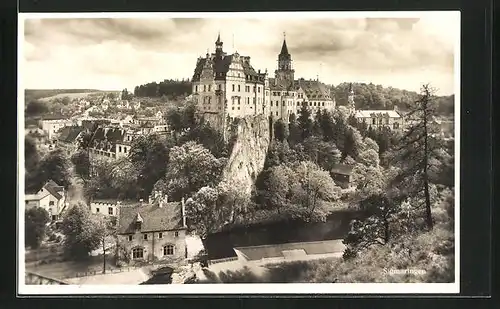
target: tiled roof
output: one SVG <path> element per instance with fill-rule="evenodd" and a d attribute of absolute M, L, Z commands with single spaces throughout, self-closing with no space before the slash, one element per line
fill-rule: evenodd
<path fill-rule="evenodd" d="M 121 207 L 119 213 L 119 221 L 118 234 L 128 234 L 135 233 L 135 221 L 138 213 L 143 220 L 141 227 L 141 232 L 163 231 L 181 229 L 182 227 L 182 215 L 181 204 L 178 202 L 171 202 L 173 203 L 168 203 L 162 207 L 155 204 L 149 204 Z"/>
<path fill-rule="evenodd" d="M 85 129 L 84 128 L 80 126 L 68 126 L 61 129 L 61 133 L 58 140 L 66 143 L 73 143 L 81 132 Z"/>
<path fill-rule="evenodd" d="M 344 175 L 351 175 L 352 171 L 354 167 L 350 165 L 340 164 L 335 164 L 332 170 L 331 171 L 332 173 Z"/>
<path fill-rule="evenodd" d="M 326 85 L 316 80 L 310 80 L 300 79 L 295 81 L 296 84 L 301 87 L 309 100 L 332 100 L 332 97 L 330 96 L 330 92 Z"/>
<path fill-rule="evenodd" d="M 125 131 L 121 128 L 113 127 L 99 127 L 95 132 L 92 138 L 92 142 L 93 148 L 108 150 L 113 150 L 115 144 L 122 142 L 125 135 Z"/>
<path fill-rule="evenodd" d="M 61 192 L 65 189 L 61 186 L 60 186 L 52 180 L 50 180 L 42 187 L 45 189 L 57 199 L 60 200 L 63 196 L 58 192 Z"/>
<path fill-rule="evenodd" d="M 357 110 L 355 116 L 358 118 L 364 118 L 381 117 L 400 118 L 401 116 L 399 113 L 394 110 Z"/>
<path fill-rule="evenodd" d="M 225 80 L 226 74 L 229 70 L 230 65 L 235 57 L 235 55 L 224 55 L 219 58 L 212 55 L 209 60 L 215 75 L 215 80 Z M 244 56 L 240 56 L 240 63 L 242 66 L 245 77 L 249 76 L 255 80 L 259 82 L 263 83 L 265 74 L 262 73 L 260 74 L 246 61 Z M 204 68 L 208 58 L 199 58 L 196 65 L 192 80 L 194 82 L 200 81 L 201 74 Z"/>

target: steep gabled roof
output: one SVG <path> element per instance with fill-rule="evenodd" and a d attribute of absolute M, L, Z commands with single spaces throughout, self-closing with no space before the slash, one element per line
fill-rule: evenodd
<path fill-rule="evenodd" d="M 42 187 L 45 189 L 57 199 L 59 200 L 63 197 L 59 192 L 65 191 L 63 186 L 60 186 L 52 180 L 50 180 Z"/>
<path fill-rule="evenodd" d="M 304 92 L 309 100 L 332 100 L 332 97 L 330 96 L 330 92 L 326 85 L 316 80 L 310 80 L 300 79 L 295 81 L 295 82 Z"/>
<path fill-rule="evenodd" d="M 143 205 L 139 204 L 121 207 L 119 213 L 119 219 L 118 234 L 128 234 L 135 233 L 136 221 L 138 214 L 142 219 L 141 232 L 164 231 L 180 229 L 183 229 L 182 220 L 182 212 L 181 204 L 178 202 L 171 202 L 159 207 L 158 205 L 148 204 Z"/>
<path fill-rule="evenodd" d="M 62 128 L 61 133 L 58 140 L 66 143 L 73 143 L 81 132 L 85 129 L 84 128 L 80 126 L 69 126 Z"/>
<path fill-rule="evenodd" d="M 194 82 L 200 81 L 201 74 L 208 60 L 215 75 L 215 80 L 225 80 L 227 72 L 229 71 L 229 68 L 236 56 L 233 54 L 229 55 L 224 55 L 220 58 L 215 55 L 209 56 L 209 59 L 205 58 L 198 58 L 192 80 Z M 243 73 L 247 79 L 247 77 L 251 77 L 252 81 L 256 81 L 262 83 L 264 82 L 264 73 L 259 74 L 249 63 L 244 56 L 240 56 L 239 61 L 243 69 Z"/>

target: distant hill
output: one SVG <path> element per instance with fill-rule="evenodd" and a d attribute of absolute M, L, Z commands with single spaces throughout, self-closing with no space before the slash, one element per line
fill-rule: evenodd
<path fill-rule="evenodd" d="M 31 101 L 36 100 L 46 101 L 57 98 L 69 97 L 71 99 L 75 98 L 84 97 L 91 94 L 109 93 L 111 92 L 116 93 L 120 92 L 115 90 L 113 91 L 100 90 L 92 89 L 25 89 L 25 104 L 27 104 Z"/>
<path fill-rule="evenodd" d="M 419 96 L 417 92 L 398 89 L 390 87 L 384 87 L 380 85 L 360 83 L 352 83 L 355 97 L 354 98 L 355 104 L 357 109 L 393 109 L 395 105 L 401 110 L 406 110 L 409 104 L 411 104 L 417 100 Z M 342 106 L 347 105 L 347 101 L 349 89 L 349 83 L 342 83 L 336 86 L 331 86 L 331 93 L 336 99 L 337 105 Z M 437 97 L 438 112 L 442 115 L 452 115 L 454 112 L 454 95 L 449 96 L 441 96 Z"/>

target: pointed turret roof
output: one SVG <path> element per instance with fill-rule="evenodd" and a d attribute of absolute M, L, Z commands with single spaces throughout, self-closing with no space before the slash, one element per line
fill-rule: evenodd
<path fill-rule="evenodd" d="M 289 55 L 288 49 L 287 47 L 286 40 L 284 37 L 283 44 L 281 50 L 280 55 Z"/>
<path fill-rule="evenodd" d="M 219 31 L 217 41 L 214 43 L 217 45 L 222 45 L 223 44 L 220 37 L 220 33 Z"/>

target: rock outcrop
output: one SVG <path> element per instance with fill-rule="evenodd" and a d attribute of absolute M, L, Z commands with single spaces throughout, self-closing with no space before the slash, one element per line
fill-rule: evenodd
<path fill-rule="evenodd" d="M 200 263 L 195 263 L 186 266 L 182 266 L 177 269 L 172 273 L 171 278 L 171 284 L 183 284 L 192 282 L 196 280 L 196 274 L 201 271 L 201 268 Z"/>
<path fill-rule="evenodd" d="M 258 115 L 256 116 L 249 116 L 240 119 L 236 129 L 236 139 L 229 159 L 223 173 L 223 180 L 230 185 L 234 185 L 241 189 L 245 195 L 250 196 L 256 178 L 263 169 L 270 141 L 270 133 L 269 120 L 264 116 Z"/>

